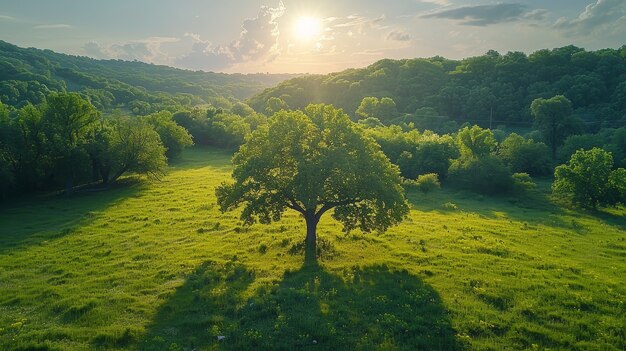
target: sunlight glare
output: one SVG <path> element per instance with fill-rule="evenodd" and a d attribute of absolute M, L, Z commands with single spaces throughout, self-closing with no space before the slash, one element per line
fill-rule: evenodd
<path fill-rule="evenodd" d="M 294 33 L 296 37 L 302 40 L 311 40 L 317 38 L 321 33 L 321 21 L 314 17 L 308 16 L 304 16 L 297 19 L 294 23 Z"/>

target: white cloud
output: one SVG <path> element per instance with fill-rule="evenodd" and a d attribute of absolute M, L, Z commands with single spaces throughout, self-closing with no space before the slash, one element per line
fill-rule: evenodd
<path fill-rule="evenodd" d="M 387 40 L 394 41 L 400 41 L 404 42 L 412 40 L 411 39 L 411 35 L 401 30 L 394 30 L 390 32 L 389 32 L 386 38 Z"/>
<path fill-rule="evenodd" d="M 192 51 L 176 60 L 177 64 L 187 68 L 210 70 L 220 70 L 243 62 L 272 62 L 279 54 L 279 40 L 280 33 L 278 28 L 279 20 L 284 14 L 286 9 L 281 0 L 279 7 L 273 8 L 262 5 L 256 18 L 245 20 L 242 25 L 242 30 L 238 39 L 227 45 L 214 45 L 208 41 L 202 40 L 198 34 L 188 33 L 185 35 L 193 40 Z"/>
<path fill-rule="evenodd" d="M 68 24 L 45 24 L 41 25 L 36 25 L 32 28 L 37 29 L 62 29 L 73 28 L 73 26 Z"/>
<path fill-rule="evenodd" d="M 626 15 L 626 2 L 623 0 L 597 0 L 595 3 L 589 4 L 581 14 L 577 18 L 573 19 L 561 18 L 555 23 L 554 27 L 558 29 L 563 30 L 566 35 L 589 35 L 597 32 L 610 31 L 615 30 L 619 25 L 624 26 L 623 20 Z"/>
<path fill-rule="evenodd" d="M 146 62 L 166 64 L 171 63 L 171 57 L 161 49 L 164 43 L 172 43 L 177 42 L 181 39 L 169 37 L 152 37 L 147 39 L 131 41 L 124 43 L 119 43 L 103 46 L 93 41 L 88 43 L 83 46 L 83 52 L 88 56 L 99 59 L 119 59 L 132 61 L 135 60 Z"/>

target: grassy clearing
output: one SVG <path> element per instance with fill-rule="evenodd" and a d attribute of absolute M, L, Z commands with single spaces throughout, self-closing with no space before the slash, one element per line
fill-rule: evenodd
<path fill-rule="evenodd" d="M 103 349 L 142 350 L 284 349 L 407 349 L 466 349 L 487 350 L 528 349 L 626 350 L 626 283 L 626 222 L 623 208 L 594 215 L 558 208 L 545 199 L 546 183 L 538 193 L 525 200 L 493 199 L 442 190 L 426 196 L 416 193 L 408 194 L 413 207 L 409 220 L 383 235 L 340 232 L 338 225 L 327 217 L 320 224 L 322 258 L 317 266 L 303 266 L 304 222 L 294 213 L 287 214 L 284 220 L 271 226 L 241 227 L 235 213 L 219 214 L 212 189 L 229 176 L 230 155 L 219 151 L 196 149 L 188 152 L 161 182 L 130 183 L 107 192 L 29 200 L 0 210 L 0 350 L 80 350 Z"/>

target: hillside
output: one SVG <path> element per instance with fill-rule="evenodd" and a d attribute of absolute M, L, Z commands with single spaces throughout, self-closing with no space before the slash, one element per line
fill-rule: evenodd
<path fill-rule="evenodd" d="M 19 107 L 28 101 L 34 104 L 38 103 L 51 91 L 63 91 L 80 92 L 90 97 L 95 106 L 104 110 L 122 106 L 126 107 L 153 110 L 178 104 L 189 105 L 206 103 L 212 97 L 229 97 L 243 99 L 296 75 L 266 74 L 227 74 L 185 70 L 164 66 L 118 60 L 97 60 L 86 57 L 73 56 L 32 48 L 21 48 L 0 40 L 0 102 Z M 153 108 L 145 104 L 159 105 Z"/>
<path fill-rule="evenodd" d="M 538 191 L 523 198 L 485 198 L 445 189 L 426 196 L 410 192 L 411 213 L 406 222 L 383 235 L 341 232 L 329 215 L 320 222 L 320 266 L 302 266 L 304 223 L 294 212 L 272 226 L 241 227 L 237 213 L 219 213 L 213 189 L 231 174 L 230 153 L 209 149 L 190 149 L 161 181 L 136 183 L 129 177 L 123 185 L 104 193 L 87 193 L 72 197 L 53 196 L 20 200 L 0 210 L 0 350 L 156 350 L 277 349 L 354 350 L 389 349 L 395 350 L 442 349 L 502 350 L 506 349 L 619 350 L 626 348 L 623 326 L 626 322 L 624 277 L 626 273 L 626 213 L 623 207 L 595 215 L 559 208 L 546 199 L 548 184 L 541 183 Z"/>
<path fill-rule="evenodd" d="M 353 115 L 364 97 L 388 97 L 394 100 L 400 113 L 413 114 L 419 109 L 432 108 L 441 116 L 457 121 L 488 126 L 491 118 L 494 127 L 500 125 L 530 127 L 532 123 L 529 108 L 533 100 L 563 94 L 573 102 L 576 115 L 582 118 L 589 130 L 597 130 L 603 127 L 618 127 L 626 125 L 626 48 L 589 51 L 573 46 L 568 46 L 551 50 L 541 50 L 529 55 L 519 52 L 499 53 L 492 50 L 482 56 L 453 60 L 437 57 L 425 59 L 395 60 L 385 59 L 361 69 L 351 69 L 333 74 L 304 76 L 288 80 L 249 99 L 248 103 L 258 111 L 264 111 L 268 100 L 273 97 L 283 99 L 291 108 L 300 109 L 311 103 L 331 103 Z"/>

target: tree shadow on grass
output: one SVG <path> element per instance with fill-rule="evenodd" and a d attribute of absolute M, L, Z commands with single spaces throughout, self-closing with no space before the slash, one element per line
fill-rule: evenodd
<path fill-rule="evenodd" d="M 110 189 L 96 192 L 81 192 L 68 196 L 61 194 L 42 196 L 32 196 L 20 199 L 0 207 L 0 254 L 23 247 L 38 244 L 42 242 L 67 235 L 97 218 L 98 214 L 117 201 L 136 195 L 142 189 L 142 185 L 133 178 L 123 180 Z"/>
<path fill-rule="evenodd" d="M 252 275 L 240 267 L 232 266 L 227 270 L 210 265 L 202 266 L 159 312 L 147 335 L 147 340 L 140 344 L 141 350 L 165 350 L 178 347 L 183 349 L 270 350 L 372 350 L 376 349 L 395 350 L 461 350 L 462 346 L 457 339 L 448 315 L 438 295 L 433 289 L 405 271 L 393 271 L 383 265 L 346 270 L 344 279 L 328 272 L 316 264 L 309 262 L 298 271 L 286 273 L 282 281 L 274 287 L 259 289 L 254 296 L 244 301 L 239 299 L 242 292 L 252 279 Z M 219 335 L 226 337 L 218 342 Z"/>
<path fill-rule="evenodd" d="M 144 338 L 138 345 L 138 350 L 173 350 L 202 349 L 209 345 L 216 344 L 218 335 L 226 335 L 234 328 L 234 324 L 241 312 L 242 296 L 254 278 L 253 273 L 247 270 L 242 266 L 232 263 L 220 264 L 208 261 L 196 269 L 187 279 L 184 285 L 177 290 L 174 294 L 158 311 Z"/>

